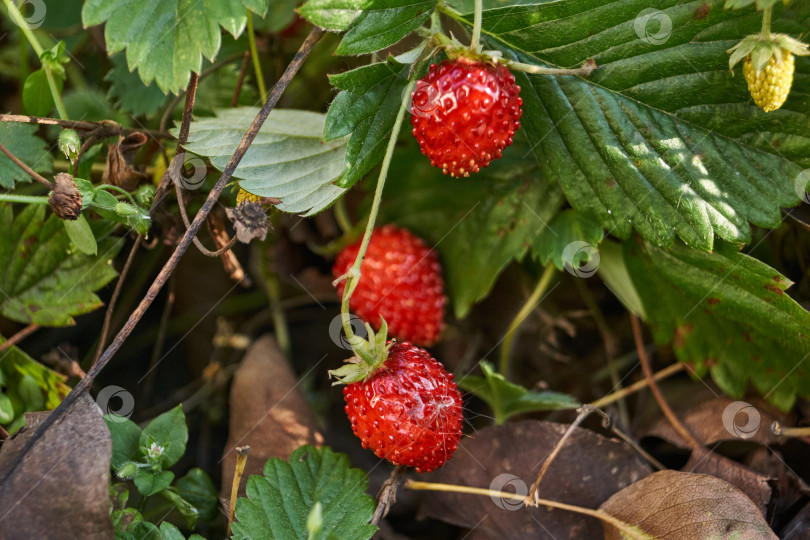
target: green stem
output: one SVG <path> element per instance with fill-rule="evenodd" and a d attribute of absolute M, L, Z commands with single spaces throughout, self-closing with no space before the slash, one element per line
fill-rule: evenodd
<path fill-rule="evenodd" d="M 572 69 L 554 68 L 549 68 L 508 60 L 502 62 L 512 71 L 519 71 L 531 74 L 540 75 L 563 76 L 567 75 L 582 76 L 588 77 L 596 68 L 596 64 L 591 61 L 586 61 L 581 67 Z"/>
<path fill-rule="evenodd" d="M 139 206 L 131 194 L 122 188 L 109 184 L 101 184 L 96 187 L 96 189 L 100 189 L 109 190 L 115 191 L 127 197 L 131 204 L 136 207 Z"/>
<path fill-rule="evenodd" d="M 380 205 L 383 190 L 398 136 L 409 104 L 407 100 L 402 100 L 391 134 L 383 160 L 372 204 L 362 242 L 356 258 L 352 266 L 345 275 L 346 282 L 341 307 L 341 313 L 344 332 L 349 343 L 353 344 L 358 340 L 352 329 L 349 306 L 350 299 L 359 280 L 361 267 L 376 220 Z M 416 80 L 412 77 L 402 95 L 409 96 L 413 90 Z M 365 358 L 356 347 L 354 351 L 370 364 L 374 363 L 375 358 Z"/>
<path fill-rule="evenodd" d="M 5 193 L 0 193 L 0 202 L 22 203 L 27 204 L 49 204 L 48 197 L 42 196 L 35 196 L 21 195 Z"/>
<path fill-rule="evenodd" d="M 347 212 L 345 204 L 345 198 L 341 197 L 336 202 L 334 208 L 334 215 L 337 223 L 344 235 L 352 229 L 352 224 Z"/>
<path fill-rule="evenodd" d="M 291 359 L 291 342 L 286 319 L 281 303 L 281 295 L 278 277 L 275 273 L 267 269 L 264 276 L 265 285 L 270 302 L 270 306 L 272 317 L 275 336 L 280 349 L 284 354 L 286 358 Z"/>
<path fill-rule="evenodd" d="M 483 0 L 475 0 L 474 5 L 474 22 L 470 48 L 477 52 L 479 51 L 480 45 L 480 40 L 482 25 L 482 18 Z"/>
<path fill-rule="evenodd" d="M 69 120 L 61 95 L 52 72 L 46 61 L 42 64 L 48 83 L 59 117 L 63 120 Z"/>
<path fill-rule="evenodd" d="M 768 7 L 763 10 L 763 16 L 761 36 L 764 41 L 769 41 L 771 38 L 771 29 L 772 11 L 772 7 Z"/>
<path fill-rule="evenodd" d="M 548 288 L 556 272 L 556 269 L 553 264 L 549 264 L 545 270 L 532 293 L 508 328 L 501 347 L 499 370 L 500 374 L 508 378 L 509 363 L 511 347 L 516 333 L 522 323 L 535 308 Z"/>
<path fill-rule="evenodd" d="M 257 80 L 258 89 L 260 93 L 262 101 L 263 103 L 267 92 L 260 61 L 258 54 L 252 18 L 252 13 L 248 9 L 247 14 L 247 25 L 249 45 L 254 69 Z"/>
<path fill-rule="evenodd" d="M 68 120 L 67 114 L 59 91 L 56 85 L 52 70 L 46 62 L 42 62 L 42 56 L 44 49 L 32 31 L 25 22 L 18 8 L 14 2 L 10 0 L 3 0 L 11 19 L 18 26 L 37 55 L 39 59 L 46 76 L 52 96 L 58 112 L 62 120 Z"/>

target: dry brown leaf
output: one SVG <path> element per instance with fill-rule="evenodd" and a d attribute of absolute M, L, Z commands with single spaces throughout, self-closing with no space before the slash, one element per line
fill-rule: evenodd
<path fill-rule="evenodd" d="M 671 540 L 721 539 L 752 540 L 777 539 L 752 501 L 728 482 L 707 475 L 665 470 L 653 474 L 614 495 L 602 504 L 600 509 L 624 522 L 637 527 L 652 537 Z M 604 524 L 604 540 L 620 540 L 626 537 L 610 525 Z"/>
<path fill-rule="evenodd" d="M 769 482 L 770 478 L 757 473 L 739 463 L 707 449 L 698 449 L 693 451 L 681 472 L 707 474 L 728 482 L 747 495 L 757 507 L 763 516 L 767 516 L 767 510 L 772 494 L 772 489 Z"/>
<path fill-rule="evenodd" d="M 138 150 L 148 141 L 147 136 L 142 133 L 133 133 L 125 137 L 121 134 L 116 144 L 110 145 L 106 163 L 102 178 L 103 182 L 117 186 L 129 191 L 134 190 L 146 175 L 132 167 L 132 163 Z"/>
<path fill-rule="evenodd" d="M 567 429 L 566 425 L 540 421 L 524 421 L 484 428 L 471 437 L 465 438 L 451 460 L 438 472 L 420 476 L 420 480 L 472 486 L 515 492 L 520 489 L 524 495 L 535 480 L 543 461 Z M 576 428 L 540 483 L 539 497 L 594 509 L 614 493 L 650 474 L 650 468 L 638 458 L 634 451 L 622 442 L 609 439 L 591 431 Z M 428 493 L 420 511 L 425 515 L 474 530 L 466 539 L 499 538 L 550 538 L 565 539 L 600 538 L 599 521 L 561 510 L 523 507 L 521 503 L 453 493 Z"/>
<path fill-rule="evenodd" d="M 770 432 L 770 426 L 776 419 L 784 425 L 790 425 L 789 417 L 775 409 L 762 400 L 751 398 L 750 403 L 752 409 L 737 407 L 737 415 L 729 415 L 736 421 L 737 435 L 733 432 L 736 426 L 730 426 L 731 432 L 724 423 L 724 411 L 735 403 L 741 403 L 724 397 L 718 397 L 690 405 L 686 408 L 675 408 L 676 415 L 698 441 L 708 445 L 723 441 L 736 440 L 745 440 L 768 445 L 781 443 L 780 438 Z M 650 429 L 643 432 L 643 436 L 656 436 L 682 448 L 687 446 L 665 417 L 661 416 Z M 751 418 L 751 427 L 745 428 L 749 421 L 747 411 L 757 416 Z"/>
<path fill-rule="evenodd" d="M 221 496 L 229 499 L 236 460 L 235 447 L 249 445 L 250 449 L 242 483 L 240 487 L 240 494 L 244 495 L 245 480 L 252 474 L 261 474 L 266 461 L 272 457 L 288 458 L 292 451 L 304 444 L 323 445 L 323 438 L 317 428 L 315 419 L 298 387 L 298 380 L 272 336 L 266 335 L 257 339 L 248 350 L 234 377 L 230 394 L 230 413 L 229 436 L 223 459 Z"/>
<path fill-rule="evenodd" d="M 39 424 L 51 413 L 45 412 L 30 413 L 25 415 L 28 427 L 0 445 L 0 478 L 6 477 L 0 485 L 0 535 L 4 540 L 43 538 L 109 539 L 114 536 L 110 515 L 108 491 L 112 445 L 111 437 L 100 410 L 93 400 L 86 394 L 78 398 L 70 411 L 48 429 L 36 444 L 32 446 L 14 469 L 9 472 L 19 452 Z"/>

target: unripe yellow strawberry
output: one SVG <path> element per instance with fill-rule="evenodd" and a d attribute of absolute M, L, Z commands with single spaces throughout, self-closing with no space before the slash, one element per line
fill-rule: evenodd
<path fill-rule="evenodd" d="M 743 73 L 748 85 L 748 89 L 756 104 L 766 112 L 771 112 L 780 108 L 785 102 L 789 94 L 793 80 L 795 65 L 794 55 L 786 50 L 782 50 L 781 61 L 776 55 L 772 56 L 763 69 L 757 72 L 750 54 L 745 58 L 743 65 Z"/>
<path fill-rule="evenodd" d="M 236 201 L 236 205 L 238 206 L 244 203 L 262 202 L 262 197 L 248 192 L 240 188 L 237 194 Z"/>

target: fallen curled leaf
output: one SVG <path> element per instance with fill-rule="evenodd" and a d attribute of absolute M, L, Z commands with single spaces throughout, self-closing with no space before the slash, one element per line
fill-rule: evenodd
<path fill-rule="evenodd" d="M 566 425 L 534 420 L 487 427 L 464 440 L 452 458 L 437 472 L 420 476 L 420 480 L 470 486 L 526 494 L 537 476 L 540 466 L 567 429 Z M 650 474 L 651 470 L 626 443 L 607 438 L 589 430 L 576 428 L 554 460 L 540 484 L 539 497 L 593 509 L 613 494 Z M 466 539 L 505 538 L 599 538 L 601 529 L 598 520 L 557 509 L 524 507 L 523 503 L 462 494 L 428 492 L 421 507 L 421 514 L 472 529 Z"/>
<path fill-rule="evenodd" d="M 115 144 L 110 145 L 102 180 L 106 183 L 120 187 L 128 191 L 133 191 L 146 176 L 143 172 L 136 170 L 132 165 L 136 153 L 148 140 L 146 135 L 142 133 L 133 133 L 125 137 L 121 135 Z"/>
<path fill-rule="evenodd" d="M 706 449 L 701 448 L 693 451 L 682 472 L 707 474 L 725 481 L 731 484 L 748 496 L 763 516 L 767 516 L 767 509 L 771 499 L 772 493 L 769 477 L 759 474 L 743 465 L 726 457 Z"/>
<path fill-rule="evenodd" d="M 717 397 L 694 404 L 682 409 L 675 409 L 677 416 L 688 430 L 694 435 L 696 439 L 707 446 L 721 441 L 742 440 L 769 445 L 781 443 L 779 436 L 772 434 L 769 426 L 775 421 L 789 426 L 792 422 L 790 416 L 780 412 L 763 400 L 752 398 L 749 403 L 736 401 L 723 397 Z M 687 446 L 665 417 L 661 416 L 649 429 L 642 432 L 644 436 L 654 436 L 665 440 L 677 446 L 683 447 Z"/>
<path fill-rule="evenodd" d="M 298 380 L 272 336 L 266 335 L 254 341 L 234 376 L 230 393 L 230 420 L 228 441 L 224 451 L 222 470 L 222 496 L 229 499 L 236 460 L 236 447 L 251 446 L 239 494 L 244 495 L 245 480 L 252 474 L 261 474 L 266 461 L 272 457 L 287 459 L 294 450 L 305 444 L 322 445 L 324 440 L 317 428 L 315 418 L 298 387 Z"/>
<path fill-rule="evenodd" d="M 720 539 L 733 538 L 737 540 L 760 540 L 777 538 L 753 503 L 747 496 L 730 484 L 713 476 L 666 470 L 654 473 L 615 494 L 602 504 L 600 509 L 622 521 L 636 527 L 652 537 L 670 540 Z M 605 540 L 621 540 L 626 537 L 606 522 L 603 526 Z"/>
<path fill-rule="evenodd" d="M 107 539 L 115 536 L 110 517 L 108 490 L 112 444 L 111 437 L 100 410 L 90 396 L 85 394 L 78 399 L 69 411 L 47 429 L 42 436 L 18 462 L 18 455 L 37 426 L 51 413 L 39 412 L 26 414 L 27 427 L 3 442 L 0 448 L 0 537 L 8 539 L 58 538 Z"/>

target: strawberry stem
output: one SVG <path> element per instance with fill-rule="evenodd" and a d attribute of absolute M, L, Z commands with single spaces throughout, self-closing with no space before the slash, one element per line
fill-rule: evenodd
<path fill-rule="evenodd" d="M 519 71 L 537 75 L 547 75 L 558 76 L 571 75 L 588 77 L 597 67 L 593 60 L 589 58 L 581 67 L 573 69 L 549 68 L 507 60 L 502 62 L 512 71 Z"/>
<path fill-rule="evenodd" d="M 771 38 L 771 29 L 772 11 L 772 7 L 764 8 L 763 15 L 762 27 L 761 36 L 764 41 L 769 41 Z"/>
<path fill-rule="evenodd" d="M 483 0 L 475 0 L 474 5 L 474 20 L 473 31 L 470 46 L 471 49 L 476 52 L 480 52 L 480 40 L 482 25 L 482 20 Z"/>
<path fill-rule="evenodd" d="M 651 540 L 652 537 L 636 527 L 618 519 L 599 509 L 595 510 L 546 499 L 539 499 L 534 500 L 539 505 L 569 511 L 575 513 L 592 517 L 610 525 L 621 531 L 630 538 L 637 540 Z M 503 500 L 523 501 L 527 498 L 519 493 L 508 492 L 458 485 L 407 480 L 404 485 L 405 489 L 430 491 L 449 492 L 485 496 L 495 499 L 499 498 Z"/>
<path fill-rule="evenodd" d="M 382 164 L 372 204 L 364 234 L 357 256 L 353 264 L 345 275 L 338 279 L 346 279 L 346 284 L 342 298 L 341 311 L 343 328 L 347 339 L 359 356 L 370 365 L 375 365 L 374 350 L 363 345 L 358 346 L 354 344 L 359 342 L 352 329 L 349 306 L 351 297 L 361 276 L 361 268 L 379 210 L 383 190 L 398 136 L 402 126 L 406 110 L 410 104 L 410 100 L 406 98 L 402 102 L 395 121 Z M 413 77 L 403 92 L 403 96 L 410 96 L 417 80 Z"/>
<path fill-rule="evenodd" d="M 505 335 L 501 349 L 499 368 L 500 374 L 508 379 L 509 364 L 511 347 L 513 341 L 516 333 L 520 326 L 536 307 L 542 299 L 552 280 L 556 272 L 556 268 L 553 264 L 549 264 L 545 270 L 532 293 L 519 312 L 510 324 Z"/>

